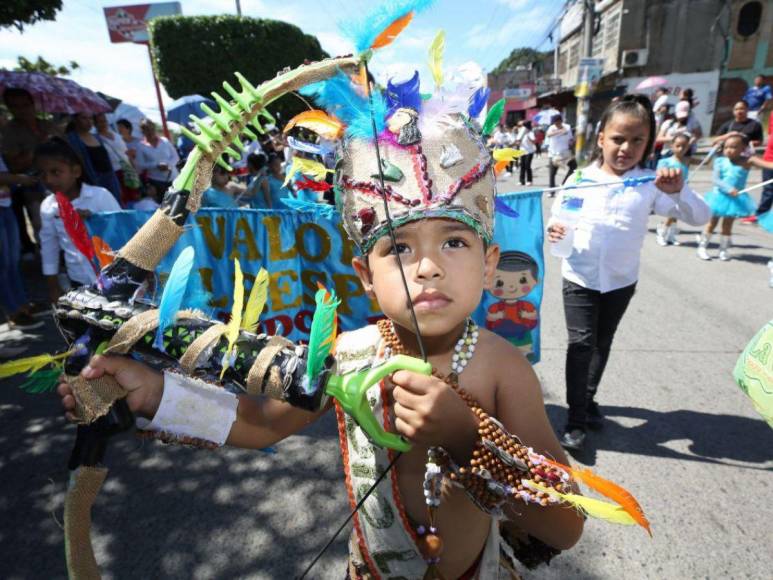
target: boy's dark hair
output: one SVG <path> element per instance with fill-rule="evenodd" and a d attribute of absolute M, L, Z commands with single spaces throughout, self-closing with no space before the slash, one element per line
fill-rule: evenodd
<path fill-rule="evenodd" d="M 501 254 L 496 269 L 511 272 L 516 272 L 528 270 L 536 281 L 539 279 L 539 267 L 535 259 L 525 252 L 517 251 L 506 251 Z"/>
<path fill-rule="evenodd" d="M 59 137 L 52 137 L 47 141 L 42 143 L 35 148 L 34 153 L 34 160 L 37 161 L 42 158 L 52 158 L 66 163 L 72 165 L 78 165 L 81 169 L 81 176 L 78 181 L 79 185 L 87 182 L 85 165 L 81 157 L 69 144 L 66 140 Z"/>
<path fill-rule="evenodd" d="M 551 124 L 555 123 L 558 121 L 563 121 L 563 119 L 562 115 L 558 114 L 551 116 Z"/>
<path fill-rule="evenodd" d="M 3 93 L 3 99 L 7 106 L 10 97 L 18 97 L 25 98 L 34 103 L 33 97 L 30 92 L 25 89 L 21 88 L 11 87 L 7 87 Z"/>
<path fill-rule="evenodd" d="M 131 132 L 133 131 L 133 126 L 131 122 L 129 120 L 125 119 L 120 119 L 115 123 L 118 125 L 122 126 L 127 129 Z"/>
<path fill-rule="evenodd" d="M 262 153 L 257 154 L 253 153 L 248 155 L 247 159 L 247 163 L 248 167 L 256 171 L 261 169 L 267 165 L 268 159 L 266 155 Z"/>
<path fill-rule="evenodd" d="M 616 114 L 632 115 L 648 125 L 649 129 L 649 134 L 647 143 L 642 157 L 637 164 L 640 168 L 644 168 L 647 159 L 651 153 L 653 148 L 655 139 L 656 119 L 652 107 L 651 101 L 647 96 L 639 94 L 624 95 L 619 101 L 611 103 L 604 111 L 599 123 L 599 133 L 603 132 L 607 123 Z M 601 148 L 596 144 L 590 161 L 597 161 L 600 166 L 603 159 Z"/>

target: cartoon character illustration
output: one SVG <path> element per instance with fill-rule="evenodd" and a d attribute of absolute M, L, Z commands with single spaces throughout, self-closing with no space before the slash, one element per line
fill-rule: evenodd
<path fill-rule="evenodd" d="M 537 262 L 528 254 L 518 251 L 508 251 L 501 254 L 495 274 L 493 286 L 490 292 L 498 301 L 488 308 L 486 319 L 486 327 L 506 339 L 522 351 L 530 362 L 534 362 L 535 354 L 533 349 L 532 332 L 539 324 L 537 308 L 531 302 L 521 299 L 532 291 L 539 281 L 539 268 Z"/>

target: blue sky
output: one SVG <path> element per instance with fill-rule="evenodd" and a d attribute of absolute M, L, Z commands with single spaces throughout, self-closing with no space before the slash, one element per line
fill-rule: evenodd
<path fill-rule="evenodd" d="M 550 41 L 544 40 L 546 32 L 563 5 L 563 0 L 437 0 L 432 8 L 418 15 L 393 45 L 379 51 L 372 64 L 373 72 L 381 79 L 387 76 L 406 78 L 417 68 L 424 79 L 430 79 L 426 64 L 428 46 L 439 28 L 446 31 L 445 66 L 451 68 L 473 60 L 486 71 L 496 66 L 513 48 L 540 44 L 542 50 L 550 48 Z M 151 117 L 157 117 L 157 107 L 146 49 L 139 45 L 110 43 L 102 10 L 104 6 L 126 5 L 141 2 L 102 2 L 87 0 L 65 0 L 56 22 L 44 22 L 28 27 L 21 34 L 12 29 L 0 30 L 0 68 L 13 67 L 19 54 L 33 60 L 39 55 L 55 64 L 64 64 L 73 59 L 83 68 L 71 77 L 83 85 L 116 96 L 141 107 Z M 241 0 L 243 15 L 287 21 L 318 37 L 324 49 L 332 55 L 352 53 L 351 44 L 338 32 L 337 23 L 346 14 L 363 14 L 367 2 L 351 0 Z M 235 13 L 235 2 L 231 0 L 181 0 L 183 15 Z"/>

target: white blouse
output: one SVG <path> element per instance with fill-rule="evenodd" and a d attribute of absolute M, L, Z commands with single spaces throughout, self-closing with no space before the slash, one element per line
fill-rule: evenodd
<path fill-rule="evenodd" d="M 578 196 L 584 200 L 574 235 L 573 252 L 568 258 L 563 259 L 562 274 L 564 278 L 586 288 L 606 292 L 629 286 L 638 280 L 641 250 L 646 233 L 649 215 L 652 210 L 659 215 L 676 218 L 691 225 L 698 226 L 707 223 L 711 214 L 710 209 L 702 199 L 686 185 L 678 194 L 670 195 L 659 190 L 652 182 L 630 187 L 623 184 L 565 191 L 567 195 Z M 619 177 L 603 172 L 595 162 L 582 170 L 582 179 L 600 184 L 651 175 L 653 171 L 636 168 Z M 562 190 L 556 197 L 548 225 L 559 222 L 558 215 L 564 195 Z"/>

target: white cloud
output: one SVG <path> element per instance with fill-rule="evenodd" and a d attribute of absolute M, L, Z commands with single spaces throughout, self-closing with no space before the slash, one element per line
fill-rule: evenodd
<path fill-rule="evenodd" d="M 323 49 L 332 56 L 339 56 L 347 54 L 351 54 L 355 51 L 352 43 L 337 32 L 319 32 L 316 35 Z"/>

